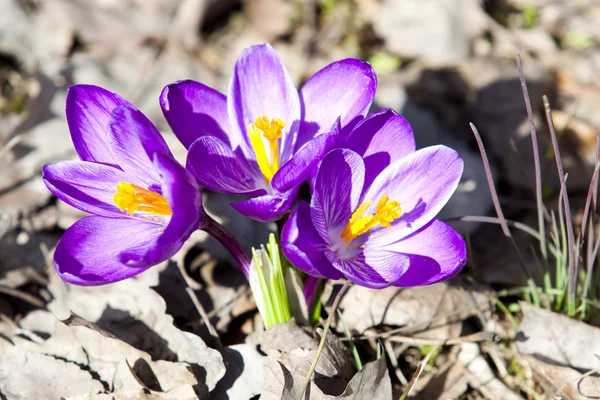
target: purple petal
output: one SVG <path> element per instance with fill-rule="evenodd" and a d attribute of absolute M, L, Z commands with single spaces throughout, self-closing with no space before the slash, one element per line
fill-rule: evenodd
<path fill-rule="evenodd" d="M 242 162 L 225 143 L 216 137 L 206 136 L 197 140 L 190 148 L 187 159 L 187 167 L 194 176 L 200 185 L 217 192 L 232 194 L 244 194 L 253 196 L 266 194 L 265 189 L 260 187 L 266 187 L 265 180 L 258 167 L 250 168 L 247 162 Z"/>
<path fill-rule="evenodd" d="M 67 282 L 79 285 L 100 285 L 114 282 L 128 278 L 143 272 L 152 265 L 148 264 L 138 267 L 131 267 L 124 264 L 119 260 L 119 253 L 138 247 L 144 247 L 149 243 L 153 243 L 161 233 L 159 224 L 131 219 L 119 219 L 91 216 L 79 220 L 66 231 L 57 245 L 54 255 L 55 267 L 60 277 Z"/>
<path fill-rule="evenodd" d="M 384 196 L 389 196 L 390 200 L 399 201 L 402 208 L 402 216 L 393 222 L 391 228 L 378 228 L 369 236 L 369 240 L 377 241 L 379 246 L 384 246 L 405 237 L 418 230 L 432 220 L 449 200 L 458 185 L 463 169 L 463 161 L 455 151 L 445 146 L 432 146 L 420 150 L 404 157 L 387 167 L 374 181 L 363 196 L 363 201 L 368 200 L 373 201 L 373 207 Z"/>
<path fill-rule="evenodd" d="M 230 204 L 235 210 L 248 217 L 261 221 L 267 222 L 276 220 L 280 218 L 291 209 L 296 202 L 299 188 L 299 186 L 297 186 L 284 193 L 268 194 L 253 198 L 242 202 L 232 203 Z"/>
<path fill-rule="evenodd" d="M 254 123 L 258 117 L 279 118 L 285 123 L 283 136 L 280 140 L 280 162 L 285 162 L 291 155 L 294 145 L 300 117 L 300 103 L 297 90 L 290 76 L 272 47 L 266 43 L 245 49 L 237 60 L 229 87 L 228 102 L 229 115 L 232 126 L 233 137 L 244 138 L 245 142 L 244 154 L 249 158 L 255 158 L 254 153 L 251 149 L 247 132 L 248 125 Z M 232 148 L 236 144 L 232 143 Z"/>
<path fill-rule="evenodd" d="M 192 233 L 198 228 L 200 220 L 204 218 L 204 211 L 202 205 L 202 197 L 199 187 L 189 172 L 171 157 L 162 153 L 156 153 L 154 157 L 155 168 L 160 172 L 162 179 L 161 191 L 172 211 L 172 215 L 168 224 L 154 242 L 149 242 L 144 246 L 140 246 L 120 252 L 120 260 L 129 266 L 139 267 L 151 264 L 156 264 L 175 255 Z"/>
<path fill-rule="evenodd" d="M 354 257 L 347 259 L 341 259 L 332 251 L 326 250 L 325 255 L 332 264 L 337 269 L 349 280 L 361 286 L 376 289 L 384 288 L 393 285 L 401 275 L 406 268 L 407 260 L 406 256 L 394 254 L 390 252 L 377 254 L 375 258 L 378 263 L 375 267 L 368 262 L 372 261 L 366 258 L 367 252 L 361 252 Z"/>
<path fill-rule="evenodd" d="M 53 194 L 66 203 L 82 211 L 101 216 L 117 218 L 126 216 L 126 214 L 120 211 L 113 201 L 113 196 L 117 191 L 116 187 L 119 182 L 129 182 L 129 178 L 125 172 L 111 166 L 82 161 L 65 161 L 54 164 L 44 166 L 42 171 L 44 183 Z"/>
<path fill-rule="evenodd" d="M 311 204 L 311 217 L 316 229 L 324 240 L 330 244 L 330 238 L 338 238 L 350 218 L 357 207 L 364 180 L 364 164 L 362 158 L 356 153 L 347 149 L 334 149 L 326 155 L 320 165 L 317 174 Z"/>
<path fill-rule="evenodd" d="M 284 192 L 294 186 L 299 184 L 308 179 L 315 174 L 316 167 L 323 157 L 338 143 L 340 130 L 340 121 L 338 118 L 329 132 L 318 136 L 310 141 L 297 152 L 289 161 L 282 165 L 273 177 L 271 184 L 274 189 L 280 192 Z"/>
<path fill-rule="evenodd" d="M 89 85 L 75 85 L 68 89 L 66 101 L 66 116 L 70 132 L 75 149 L 81 160 L 116 165 L 114 157 L 108 146 L 108 125 L 111 119 L 111 114 L 114 109 L 121 106 L 134 108 L 131 104 L 119 96 L 100 87 Z"/>
<path fill-rule="evenodd" d="M 184 146 L 189 149 L 193 142 L 199 138 L 206 135 L 214 136 L 231 146 L 229 138 L 231 133 L 227 107 L 227 101 L 226 96 L 219 92 L 198 82 L 190 80 L 185 80 L 166 85 L 160 96 L 160 103 L 164 115 L 175 134 Z M 244 138 L 237 138 L 236 143 L 246 143 Z"/>
<path fill-rule="evenodd" d="M 153 159 L 155 153 L 159 152 L 172 155 L 161 134 L 147 118 L 140 111 L 123 107 L 119 107 L 113 111 L 109 129 L 108 141 L 111 149 L 119 166 L 132 177 L 141 182 L 143 187 L 150 187 L 160 182 L 160 175 L 154 166 Z"/>
<path fill-rule="evenodd" d="M 372 182 L 377 175 L 390 164 L 416 150 L 414 135 L 411 127 L 408 121 L 393 110 L 384 109 L 370 115 L 358 123 L 342 146 L 356 152 L 364 158 L 366 171 L 365 176 L 365 182 Z"/>
<path fill-rule="evenodd" d="M 317 133 L 321 133 L 328 129 L 339 116 L 343 127 L 367 114 L 374 97 L 377 84 L 375 72 L 369 64 L 357 59 L 345 59 L 330 64 L 319 71 L 308 80 L 299 92 L 304 113 L 299 140 L 296 145 L 296 149 L 314 137 Z"/>
<path fill-rule="evenodd" d="M 333 267 L 325 257 L 326 244 L 319 235 L 311 221 L 310 214 L 310 209 L 308 203 L 302 201 L 294 210 L 285 224 L 281 236 L 282 250 L 287 259 L 294 265 L 310 275 L 317 277 L 337 280 L 341 278 L 341 273 Z"/>
<path fill-rule="evenodd" d="M 467 256 L 466 245 L 461 235 L 448 225 L 438 220 L 433 220 L 432 222 L 418 231 L 393 245 L 393 249 L 409 257 L 410 263 L 407 270 L 395 284 L 396 286 L 407 287 L 433 284 L 450 278 L 459 272 L 465 264 Z"/>

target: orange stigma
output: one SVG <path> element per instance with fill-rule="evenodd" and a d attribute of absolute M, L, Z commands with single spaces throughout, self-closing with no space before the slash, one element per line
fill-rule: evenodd
<path fill-rule="evenodd" d="M 274 118 L 269 120 L 265 115 L 256 119 L 255 123 L 248 125 L 248 131 L 251 143 L 256 155 L 258 165 L 265 178 L 268 185 L 272 178 L 277 171 L 279 166 L 278 141 L 283 135 L 282 131 L 286 124 L 280 118 Z M 268 141 L 270 159 L 268 158 L 263 138 Z"/>
<path fill-rule="evenodd" d="M 373 201 L 367 201 L 361 204 L 352 215 L 349 221 L 340 235 L 341 238 L 345 239 L 345 243 L 349 243 L 357 237 L 367 232 L 378 224 L 387 228 L 391 227 L 390 223 L 396 219 L 401 217 L 402 213 L 402 209 L 399 202 L 395 200 L 389 201 L 389 196 L 382 196 L 376 206 L 376 211 L 374 215 L 370 214 L 364 215 L 368 207 L 372 205 Z"/>
<path fill-rule="evenodd" d="M 119 182 L 116 187 L 117 191 L 113 197 L 113 201 L 121 211 L 127 211 L 128 215 L 133 215 L 136 211 L 146 213 L 161 215 L 171 215 L 172 213 L 171 209 L 166 199 L 159 194 L 135 185 L 123 182 Z"/>

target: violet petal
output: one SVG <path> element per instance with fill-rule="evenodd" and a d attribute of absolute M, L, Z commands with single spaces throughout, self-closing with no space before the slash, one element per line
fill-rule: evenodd
<path fill-rule="evenodd" d="M 43 181 L 51 192 L 57 197 L 66 203 L 82 211 L 101 216 L 118 218 L 127 216 L 124 212 L 120 211 L 113 201 L 113 197 L 117 190 L 117 183 L 122 182 L 128 182 L 129 178 L 126 173 L 116 168 L 106 165 L 82 161 L 63 161 L 58 163 L 44 166 L 42 170 Z"/>
<path fill-rule="evenodd" d="M 411 260 L 407 270 L 394 285 L 405 287 L 428 285 L 448 279 L 458 273 L 465 264 L 467 255 L 465 242 L 460 234 L 444 222 L 434 219 L 432 222 L 413 234 L 403 239 L 392 246 L 393 250 L 404 254 Z"/>
<path fill-rule="evenodd" d="M 122 251 L 120 255 L 120 261 L 130 266 L 138 267 L 155 264 L 164 261 L 175 254 L 194 231 L 198 228 L 200 220 L 204 217 L 204 211 L 202 207 L 202 198 L 199 187 L 189 172 L 171 157 L 162 153 L 156 153 L 154 157 L 155 170 L 159 170 L 162 178 L 161 190 L 172 211 L 172 215 L 168 224 L 155 239 L 144 246 L 140 246 Z"/>
<path fill-rule="evenodd" d="M 280 218 L 291 209 L 296 202 L 298 194 L 299 186 L 297 186 L 284 193 L 267 194 L 249 199 L 245 201 L 233 203 L 230 204 L 235 210 L 246 216 L 260 221 L 267 222 L 276 220 Z"/>
<path fill-rule="evenodd" d="M 432 146 L 417 151 L 404 157 L 387 167 L 374 181 L 366 191 L 362 201 L 370 200 L 374 203 L 367 212 L 373 213 L 375 205 L 383 196 L 389 196 L 390 200 L 395 200 L 399 202 L 402 208 L 402 216 L 393 222 L 390 228 L 380 227 L 372 230 L 368 240 L 377 242 L 377 246 L 384 246 L 405 237 L 418 230 L 433 219 L 448 201 L 458 186 L 463 170 L 463 161 L 455 151 L 445 146 Z"/>
<path fill-rule="evenodd" d="M 229 146 L 216 137 L 206 136 L 197 140 L 190 148 L 187 159 L 187 167 L 201 185 L 213 191 L 230 194 L 244 194 L 253 196 L 266 194 L 264 177 L 256 165 L 253 169 L 238 156 L 233 153 Z"/>
<path fill-rule="evenodd" d="M 199 138 L 206 135 L 215 136 L 231 147 L 229 136 L 233 133 L 230 128 L 227 106 L 227 100 L 225 95 L 201 83 L 190 80 L 185 80 L 166 85 L 160 96 L 160 104 L 164 115 L 174 133 L 185 147 L 189 149 L 193 142 Z M 245 142 L 246 138 L 236 138 L 235 143 Z"/>
<path fill-rule="evenodd" d="M 114 155 L 118 165 L 134 179 L 138 185 L 147 188 L 160 183 L 160 175 L 154 166 L 153 159 L 155 153 L 160 152 L 172 156 L 170 151 L 163 137 L 150 121 L 140 111 L 123 107 L 119 107 L 113 111 L 109 129 L 108 139 L 110 148 Z"/>
<path fill-rule="evenodd" d="M 266 44 L 249 47 L 242 52 L 235 65 L 229 88 L 227 101 L 231 127 L 233 133 L 232 138 L 244 138 L 245 142 L 244 153 L 247 158 L 255 158 L 254 152 L 251 148 L 247 131 L 247 125 L 254 124 L 257 118 L 264 116 L 270 119 L 279 118 L 286 124 L 279 145 L 280 152 L 279 159 L 282 164 L 291 156 L 291 152 L 284 149 L 293 149 L 300 118 L 300 104 L 298 92 L 288 72 L 271 46 Z M 237 144 L 232 143 L 232 148 Z"/>
<path fill-rule="evenodd" d="M 310 216 L 310 209 L 307 202 L 302 201 L 294 210 L 285 224 L 281 235 L 282 251 L 291 263 L 311 276 L 337 280 L 341 278 L 341 273 L 331 265 L 331 264 L 324 256 L 324 252 L 326 248 L 326 244 L 319 235 L 311 221 Z"/>
<path fill-rule="evenodd" d="M 353 258 L 342 260 L 332 251 L 326 250 L 324 254 L 337 270 L 338 270 L 348 279 L 354 283 L 368 288 L 379 289 L 391 286 L 395 282 L 402 272 L 402 262 L 406 262 L 406 257 L 389 257 L 387 261 L 393 263 L 384 270 L 387 276 L 383 276 L 380 272 L 366 262 L 365 253 L 359 253 Z"/>
<path fill-rule="evenodd" d="M 368 111 L 374 98 L 377 82 L 375 73 L 371 66 L 366 62 L 356 59 L 349 58 L 332 63 L 320 70 L 307 81 L 300 91 L 301 102 L 303 109 L 303 121 L 299 138 L 296 145 L 296 150 L 313 138 L 316 134 L 324 132 L 332 125 L 337 118 L 341 116 L 341 124 L 345 126 L 365 115 Z"/>
<path fill-rule="evenodd" d="M 66 101 L 66 117 L 74 147 L 81 160 L 116 165 L 114 157 L 108 146 L 108 125 L 111 119 L 111 113 L 116 107 L 124 106 L 136 109 L 131 104 L 118 95 L 96 86 L 90 85 L 74 85 L 68 89 Z"/>
<path fill-rule="evenodd" d="M 338 238 L 347 223 L 359 204 L 358 203 L 363 186 L 364 176 L 364 162 L 358 154 L 348 149 L 334 149 L 325 156 L 320 165 L 316 176 L 314 190 L 311 201 L 311 217 L 317 231 L 326 242 L 330 244 L 330 237 Z"/>
<path fill-rule="evenodd" d="M 408 121 L 393 110 L 385 109 L 371 114 L 357 124 L 341 147 L 349 148 L 363 157 L 365 164 L 365 182 L 372 182 L 377 175 L 390 164 L 416 150 L 414 134 Z"/>
<path fill-rule="evenodd" d="M 321 160 L 339 141 L 340 127 L 340 121 L 338 118 L 329 132 L 320 135 L 310 141 L 297 152 L 289 161 L 282 165 L 273 177 L 271 184 L 274 189 L 280 192 L 286 191 L 292 187 L 301 183 L 316 174 L 316 169 L 318 164 Z"/>
<path fill-rule="evenodd" d="M 147 243 L 153 243 L 157 236 L 161 234 L 160 225 L 149 222 L 132 219 L 119 219 L 90 216 L 79 220 L 64 233 L 56 248 L 54 255 L 54 261 L 56 269 L 60 277 L 67 282 L 79 285 L 101 285 L 118 281 L 134 276 L 146 270 L 151 264 L 138 267 L 129 267 L 120 262 L 118 257 L 121 251 L 147 246 Z"/>

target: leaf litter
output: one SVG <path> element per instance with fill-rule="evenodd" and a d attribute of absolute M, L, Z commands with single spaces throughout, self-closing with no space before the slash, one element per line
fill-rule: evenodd
<path fill-rule="evenodd" d="M 295 397 L 315 353 L 321 331 L 306 331 L 292 323 L 264 333 L 241 274 L 226 259 L 217 244 L 199 236 L 172 261 L 129 281 L 102 288 L 78 288 L 64 285 L 45 264 L 62 231 L 83 215 L 52 199 L 39 178 L 42 164 L 74 156 L 64 120 L 64 98 L 68 84 L 92 82 L 132 96 L 153 120 L 162 117 L 155 100 L 165 83 L 188 77 L 225 89 L 222 74 L 249 42 L 273 41 L 298 82 L 339 55 L 367 57 L 375 50 L 400 66 L 381 76 L 377 102 L 391 106 L 411 120 L 419 139 L 432 134 L 437 142 L 465 142 L 466 121 L 475 121 L 490 148 L 491 169 L 519 196 L 527 183 L 518 157 L 530 158 L 525 120 L 514 66 L 502 62 L 522 48 L 537 112 L 542 93 L 555 93 L 563 109 L 555 114 L 560 144 L 566 146 L 565 167 L 571 187 L 587 189 L 588 172 L 594 167 L 593 126 L 598 125 L 597 45 L 581 53 L 559 49 L 590 30 L 595 34 L 593 1 L 583 1 L 571 8 L 561 4 L 536 3 L 539 27 L 525 29 L 517 25 L 530 5 L 527 1 L 508 1 L 509 11 L 495 3 L 490 11 L 471 1 L 444 15 L 427 2 L 428 24 L 419 23 L 418 1 L 401 4 L 411 12 L 399 14 L 394 1 L 320 2 L 317 10 L 293 0 L 280 9 L 285 20 L 271 21 L 258 18 L 261 8 L 278 6 L 280 1 L 245 2 L 242 11 L 230 0 L 178 1 L 50 0 L 32 1 L 0 0 L 0 286 L 0 397 L 11 399 L 235 399 Z M 309 386 L 310 398 L 396 399 L 416 369 L 421 372 L 410 398 L 527 398 L 540 399 L 540 393 L 572 400 L 599 397 L 597 327 L 521 303 L 522 321 L 518 334 L 495 307 L 496 293 L 492 288 L 476 288 L 462 279 L 429 287 L 371 291 L 354 286 L 341 301 L 342 317 L 363 361 L 371 360 L 357 373 L 339 320 Z M 480 263 L 463 275 L 474 275 L 486 282 L 520 284 L 519 263 L 487 228 L 472 236 Z M 271 230 L 231 214 L 228 203 L 236 198 L 206 193 L 207 207 L 249 247 L 263 243 Z M 408 38 L 424 26 L 434 26 L 433 38 L 447 28 L 453 33 L 442 41 L 458 45 L 415 48 Z M 475 173 L 473 181 L 460 183 L 469 204 L 490 205 L 484 181 Z M 509 204 L 507 218 L 532 219 L 533 213 L 500 197 Z M 450 29 L 463 7 L 476 29 Z M 514 235 L 527 262 L 534 269 L 526 240 Z M 187 289 L 191 289 L 210 320 L 204 322 Z M 429 345 L 442 345 L 442 351 L 423 363 Z M 332 284 L 322 294 L 326 312 L 330 312 Z M 215 343 L 204 326 L 213 324 L 223 344 Z M 477 156 L 468 145 L 460 147 L 466 160 Z M 469 342 L 479 333 L 497 342 Z M 540 134 L 541 155 L 548 149 L 549 139 Z M 506 136 L 514 136 L 518 154 L 509 148 Z M 399 16 L 413 29 L 389 23 Z M 547 189 L 556 191 L 564 181 L 554 179 Z M 221 19 L 222 28 L 198 16 Z M 177 263 L 188 273 L 192 280 L 182 279 Z M 378 342 L 384 343 L 385 353 L 377 358 Z M 372 26 L 382 38 L 372 44 Z M 165 133 L 169 145 L 177 142 L 173 135 Z M 408 48 L 415 60 L 398 53 Z M 442 59 L 450 68 L 433 65 Z M 184 151 L 174 151 L 181 161 Z M 15 96 L 7 98 L 6 86 Z M 386 9 L 386 18 L 376 17 Z"/>

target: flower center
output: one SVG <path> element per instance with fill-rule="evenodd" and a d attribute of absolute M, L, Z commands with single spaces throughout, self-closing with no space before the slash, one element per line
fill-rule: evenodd
<path fill-rule="evenodd" d="M 345 239 L 345 243 L 349 243 L 357 237 L 367 232 L 378 224 L 388 228 L 392 226 L 389 223 L 402 216 L 402 209 L 400 203 L 395 200 L 390 201 L 388 196 L 382 196 L 376 206 L 376 210 L 375 214 L 363 215 L 367 209 L 374 202 L 368 201 L 361 204 L 352 215 L 339 237 Z"/>
<path fill-rule="evenodd" d="M 161 215 L 171 215 L 172 213 L 171 209 L 166 199 L 159 194 L 135 185 L 123 182 L 119 182 L 116 187 L 117 191 L 113 197 L 113 201 L 121 211 L 127 211 L 128 215 L 133 215 L 135 211 Z"/>
<path fill-rule="evenodd" d="M 273 176 L 278 169 L 279 160 L 278 157 L 278 139 L 282 137 L 282 130 L 286 125 L 280 118 L 274 118 L 269 120 L 265 115 L 256 119 L 255 123 L 248 125 L 248 131 L 251 143 L 256 155 L 257 162 L 260 169 L 265 178 L 267 184 L 269 184 Z M 267 140 L 268 144 L 270 157 L 268 157 L 263 138 Z"/>

